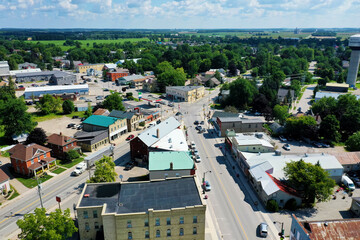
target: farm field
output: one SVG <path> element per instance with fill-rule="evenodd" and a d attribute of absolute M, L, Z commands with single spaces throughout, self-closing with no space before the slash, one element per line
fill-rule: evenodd
<path fill-rule="evenodd" d="M 291 31 L 285 32 L 287 31 L 277 33 L 269 32 L 264 31 L 266 32 L 256 32 L 252 33 L 248 32 L 228 32 L 200 33 L 184 33 L 188 35 L 193 35 L 202 36 L 200 35 L 207 36 L 211 36 L 224 37 L 227 35 L 240 37 L 238 38 L 244 38 L 257 37 L 268 38 L 272 37 L 273 38 L 277 38 L 280 36 L 284 38 L 290 38 L 288 37 L 295 38 L 300 38 L 300 37 L 304 38 L 308 37 L 311 33 L 305 33 L 295 34 Z M 258 33 L 264 33 L 269 35 L 263 35 L 257 36 Z"/>
<path fill-rule="evenodd" d="M 90 49 L 93 47 L 93 43 L 102 44 L 121 43 L 128 42 L 126 41 L 133 42 L 138 42 L 145 41 L 149 41 L 149 39 L 147 38 L 123 38 L 125 39 L 103 40 L 74 40 L 82 43 L 81 48 Z M 61 47 L 61 49 L 65 51 L 71 48 L 76 47 L 74 46 L 65 46 L 62 44 L 66 41 L 64 40 L 52 40 L 48 41 L 30 41 L 34 43 L 35 43 L 39 42 L 43 44 L 54 44 L 60 47 Z"/>

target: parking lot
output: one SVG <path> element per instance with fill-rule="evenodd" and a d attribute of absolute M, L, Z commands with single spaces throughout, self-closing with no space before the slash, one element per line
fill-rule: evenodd
<path fill-rule="evenodd" d="M 39 122 L 37 127 L 43 128 L 45 131 L 47 135 L 53 134 L 54 133 L 58 133 L 59 135 L 60 131 L 63 135 L 69 136 L 73 136 L 79 130 L 71 128 L 67 128 L 68 124 L 74 123 L 74 124 L 78 125 L 81 123 L 80 119 L 72 119 L 68 117 L 64 116 L 65 117 L 53 119 L 45 121 Z"/>

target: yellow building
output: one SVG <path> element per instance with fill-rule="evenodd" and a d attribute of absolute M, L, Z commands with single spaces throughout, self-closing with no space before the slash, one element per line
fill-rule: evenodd
<path fill-rule="evenodd" d="M 103 62 L 102 64 L 90 64 L 78 65 L 76 68 L 77 72 L 80 73 L 87 73 L 85 72 L 89 69 L 93 69 L 97 71 L 102 71 L 104 66 Z"/>
<path fill-rule="evenodd" d="M 166 96 L 174 101 L 176 101 L 193 102 L 205 96 L 205 90 L 204 86 L 168 86 L 170 87 L 166 87 Z"/>
<path fill-rule="evenodd" d="M 200 186 L 194 177 L 183 177 L 157 181 L 118 183 L 86 184 L 77 205 L 77 211 L 80 239 L 96 239 L 96 236 L 103 235 L 106 240 L 148 239 L 167 240 L 183 239 L 186 240 L 205 240 L 205 218 L 206 206 L 200 195 Z"/>

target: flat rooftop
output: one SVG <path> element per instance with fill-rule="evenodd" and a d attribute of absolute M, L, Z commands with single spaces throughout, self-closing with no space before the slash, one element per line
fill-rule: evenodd
<path fill-rule="evenodd" d="M 136 182 L 130 183 L 118 183 L 87 184 L 85 188 L 84 194 L 81 198 L 78 207 L 102 206 L 107 203 L 105 211 L 107 213 L 115 213 L 119 214 L 130 213 L 146 212 L 150 209 L 159 210 L 165 210 L 175 208 L 183 208 L 189 206 L 203 205 L 194 177 L 186 177 L 184 178 L 170 179 L 159 181 Z M 83 197 L 87 195 L 88 193 L 88 197 Z"/>

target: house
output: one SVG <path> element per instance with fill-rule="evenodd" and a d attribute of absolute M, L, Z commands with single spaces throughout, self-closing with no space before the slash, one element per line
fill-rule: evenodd
<path fill-rule="evenodd" d="M 303 221 L 299 221 L 297 217 L 292 213 L 292 221 L 290 231 L 290 240 L 317 240 L 324 239 L 328 240 L 351 239 L 360 239 L 360 219 L 357 218 L 353 219 L 324 220 L 310 221 L 309 220 Z"/>
<path fill-rule="evenodd" d="M 135 58 L 133 59 L 127 59 L 123 60 L 119 60 L 114 64 L 119 65 L 120 64 L 121 65 L 126 61 L 133 61 L 134 63 L 138 63 L 136 62 L 142 58 Z"/>
<path fill-rule="evenodd" d="M 225 142 L 229 148 L 234 153 L 232 154 L 237 154 L 237 152 L 249 152 L 258 153 L 273 152 L 275 151 L 274 147 L 270 142 L 270 138 L 267 137 L 265 133 L 246 134 L 237 134 L 233 131 L 228 131 L 226 135 Z"/>
<path fill-rule="evenodd" d="M 252 118 L 248 117 L 247 118 L 239 117 L 217 117 L 216 121 L 214 123 L 214 129 L 218 134 L 220 136 L 225 136 L 227 128 L 228 129 L 233 129 L 236 133 L 257 132 L 263 132 L 263 124 L 265 123 L 265 119 L 262 117 L 256 117 Z"/>
<path fill-rule="evenodd" d="M 217 78 L 213 77 L 209 78 L 205 83 L 205 86 L 213 88 L 211 87 L 215 87 L 221 84 L 221 83 Z"/>
<path fill-rule="evenodd" d="M 0 194 L 4 192 L 5 191 L 9 191 L 10 189 L 10 181 L 9 183 L 10 178 L 1 168 L 0 170 Z"/>
<path fill-rule="evenodd" d="M 127 122 L 127 128 L 128 132 L 131 132 L 136 130 L 139 126 L 140 122 L 144 121 L 144 115 L 138 110 L 137 112 L 136 110 L 132 111 L 123 111 L 113 110 L 109 115 L 110 117 L 121 118 L 125 118 Z"/>
<path fill-rule="evenodd" d="M 79 95 L 88 95 L 89 93 L 89 87 L 86 83 L 81 85 L 67 85 L 55 86 L 35 87 L 30 87 L 25 89 L 24 95 L 25 99 L 32 99 L 32 97 L 34 97 L 38 98 L 46 94 L 54 95 L 70 95 L 74 94 Z"/>
<path fill-rule="evenodd" d="M 191 102 L 189 103 L 195 102 L 195 101 L 204 97 L 205 93 L 205 88 L 202 86 L 169 86 L 167 87 L 166 88 L 166 92 L 167 98 L 171 99 L 171 100 L 176 101 Z"/>
<path fill-rule="evenodd" d="M 349 84 L 343 83 L 326 83 L 326 86 L 325 91 L 338 92 L 348 92 L 349 86 Z"/>
<path fill-rule="evenodd" d="M 279 88 L 277 95 L 278 102 L 282 103 L 287 104 L 291 102 L 295 99 L 294 90 L 289 89 Z"/>
<path fill-rule="evenodd" d="M 92 114 L 95 115 L 109 116 L 110 113 L 107 109 L 99 108 Z"/>
<path fill-rule="evenodd" d="M 32 143 L 27 145 L 19 144 L 16 145 L 8 151 L 10 155 L 11 164 L 15 172 L 19 174 L 30 176 L 35 176 L 52 167 L 56 165 L 56 159 L 51 156 L 51 149 L 37 144 Z"/>
<path fill-rule="evenodd" d="M 268 125 L 271 130 L 275 133 L 278 134 L 282 134 L 280 133 L 284 132 L 284 127 L 279 124 L 280 123 L 274 122 Z"/>
<path fill-rule="evenodd" d="M 51 155 L 56 158 L 60 159 L 64 159 L 65 155 L 64 154 L 70 150 L 75 149 L 75 150 L 80 148 L 77 145 L 77 140 L 74 138 L 62 135 L 62 133 L 58 134 L 55 134 L 55 133 L 47 137 L 47 146 L 52 149 Z"/>
<path fill-rule="evenodd" d="M 74 137 L 77 141 L 77 145 L 80 146 L 83 151 L 92 152 L 92 151 L 96 151 L 109 143 L 109 135 L 107 130 L 101 130 L 99 131 L 88 132 L 80 131 L 76 133 L 75 133 Z"/>
<path fill-rule="evenodd" d="M 148 124 L 154 121 L 155 121 L 161 117 L 160 115 L 161 113 L 159 111 L 155 110 L 148 109 L 144 109 L 140 112 L 143 114 L 143 118 L 145 122 L 145 124 Z"/>
<path fill-rule="evenodd" d="M 175 177 L 180 177 L 194 175 L 196 169 L 194 161 L 191 152 L 187 151 L 157 151 L 149 153 L 149 172 L 150 180 L 161 179 L 165 179 Z"/>
<path fill-rule="evenodd" d="M 86 183 L 76 207 L 80 239 L 106 239 L 110 240 L 121 239 L 184 239 L 205 240 L 205 221 L 206 205 L 200 193 L 200 186 L 195 177 L 185 177 L 162 180 L 139 182 L 94 183 Z"/>
<path fill-rule="evenodd" d="M 109 64 L 104 64 L 103 70 L 106 70 L 113 71 L 117 68 L 117 64 L 111 63 L 107 63 Z"/>
<path fill-rule="evenodd" d="M 137 159 L 139 162 L 147 164 L 150 151 L 159 149 L 163 150 L 182 151 L 187 151 L 188 148 L 185 137 L 181 130 L 179 129 L 180 123 L 173 117 L 171 117 L 158 124 L 144 131 L 130 142 L 131 159 Z M 181 131 L 173 131 L 177 129 Z"/>
<path fill-rule="evenodd" d="M 112 141 L 118 138 L 127 132 L 127 127 L 126 120 L 124 117 L 123 119 L 105 116 L 99 115 L 93 115 L 84 120 L 83 123 L 83 131 L 87 132 L 91 132 L 103 130 L 107 130 L 109 135 L 109 141 Z"/>
<path fill-rule="evenodd" d="M 360 197 L 352 197 L 352 203 L 350 209 L 351 213 L 352 211 L 354 215 L 355 214 L 356 217 L 360 217 Z"/>

